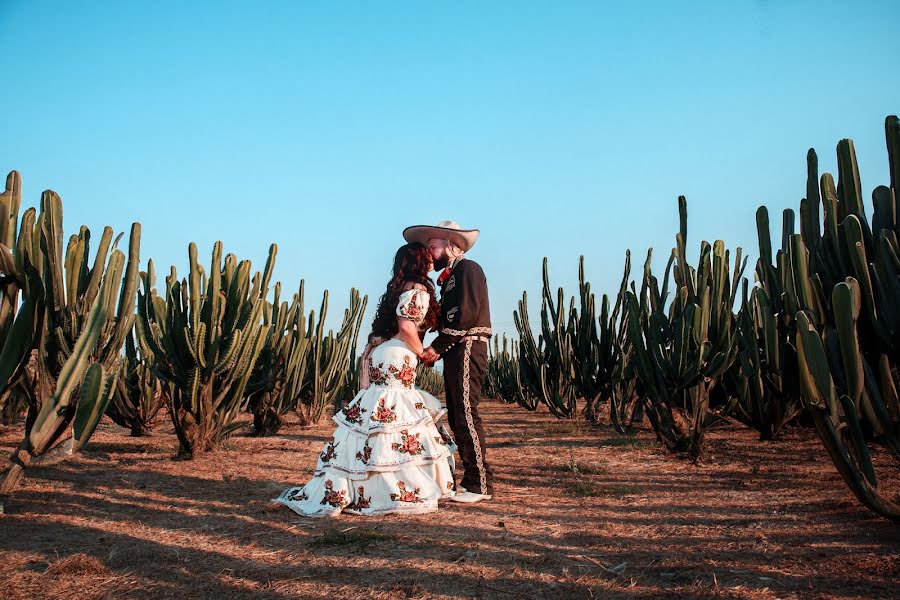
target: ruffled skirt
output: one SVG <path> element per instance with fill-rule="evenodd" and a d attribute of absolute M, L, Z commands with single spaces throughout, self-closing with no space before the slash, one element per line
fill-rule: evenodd
<path fill-rule="evenodd" d="M 436 424 L 446 412 L 438 400 L 424 391 L 399 385 L 373 385 L 359 393 L 348 405 L 334 416 L 337 428 L 319 456 L 313 478 L 303 486 L 289 488 L 273 500 L 305 516 L 335 516 L 342 512 L 365 515 L 375 515 L 399 512 L 408 513 L 423 513 L 437 510 L 438 500 L 454 495 L 453 451 L 455 446 L 444 428 L 439 429 Z"/>

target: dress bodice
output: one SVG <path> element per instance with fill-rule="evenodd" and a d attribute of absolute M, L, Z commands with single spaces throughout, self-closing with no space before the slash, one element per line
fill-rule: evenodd
<path fill-rule="evenodd" d="M 415 371 L 418 364 L 418 357 L 401 339 L 393 338 L 382 343 L 372 351 L 369 357 L 368 371 L 370 384 L 413 389 L 415 385 Z M 430 300 L 429 294 L 425 290 L 413 289 L 401 293 L 395 315 L 414 321 L 420 332 L 424 329 L 425 318 L 427 314 Z"/>
<path fill-rule="evenodd" d="M 369 380 L 371 385 L 378 385 L 411 389 L 415 387 L 416 369 L 418 362 L 418 358 L 402 340 L 394 338 L 386 341 L 373 350 L 369 358 Z"/>

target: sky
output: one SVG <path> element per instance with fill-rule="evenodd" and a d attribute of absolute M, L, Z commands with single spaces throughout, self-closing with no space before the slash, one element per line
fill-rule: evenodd
<path fill-rule="evenodd" d="M 688 197 L 689 255 L 696 259 L 700 241 L 720 239 L 750 255 L 749 275 L 757 254 L 755 210 L 767 205 L 777 245 L 783 208 L 798 209 L 805 187 L 807 149 L 818 150 L 821 170 L 836 172 L 835 146 L 842 137 L 855 140 L 865 195 L 889 180 L 883 118 L 899 111 L 900 2 L 763 1 L 602 3 L 590 2 L 63 2 L 0 0 L 0 72 L 3 78 L 0 170 L 22 172 L 24 206 L 37 206 L 43 189 L 55 189 L 63 199 L 67 234 L 85 224 L 98 234 L 105 224 L 126 233 L 135 220 L 142 224 L 141 260 L 154 259 L 160 287 L 170 264 L 187 273 L 189 242 L 196 242 L 207 265 L 215 241 L 261 270 L 272 242 L 279 244 L 275 276 L 289 293 L 306 279 L 307 309 L 318 307 L 323 288 L 331 291 L 330 325 L 337 325 L 352 286 L 369 295 L 368 327 L 405 227 L 449 219 L 482 232 L 469 257 L 481 263 L 488 277 L 493 322 L 498 333 L 514 334 L 512 312 L 527 289 L 532 322 L 539 322 L 542 258 L 549 257 L 552 284 L 576 293 L 578 256 L 583 255 L 594 291 L 616 293 L 628 248 L 636 275 L 650 246 L 661 270 L 675 240 L 678 195 Z"/>

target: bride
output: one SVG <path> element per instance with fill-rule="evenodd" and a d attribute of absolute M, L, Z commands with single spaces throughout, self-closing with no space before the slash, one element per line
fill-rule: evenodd
<path fill-rule="evenodd" d="M 377 515 L 397 512 L 422 513 L 437 510 L 438 500 L 455 495 L 454 475 L 451 468 L 453 444 L 446 431 L 439 431 L 436 424 L 447 412 L 435 397 L 415 387 L 416 367 L 423 352 L 423 333 L 437 327 L 440 309 L 435 297 L 434 286 L 428 276 L 433 266 L 431 254 L 422 243 L 411 243 L 400 247 L 395 256 L 392 276 L 380 301 L 361 365 L 361 390 L 350 403 L 333 417 L 338 427 L 319 456 L 313 478 L 303 486 L 289 488 L 273 500 L 305 516 L 335 516 L 342 512 L 365 515 Z"/>

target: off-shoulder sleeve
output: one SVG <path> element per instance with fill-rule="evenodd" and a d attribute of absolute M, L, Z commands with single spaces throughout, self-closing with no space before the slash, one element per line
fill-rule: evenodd
<path fill-rule="evenodd" d="M 430 300 L 429 295 L 425 290 L 413 289 L 405 291 L 401 294 L 396 312 L 397 316 L 409 319 L 417 325 L 421 325 L 424 321 L 428 310 Z"/>

